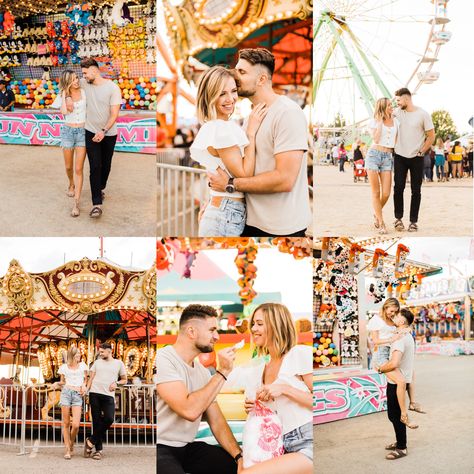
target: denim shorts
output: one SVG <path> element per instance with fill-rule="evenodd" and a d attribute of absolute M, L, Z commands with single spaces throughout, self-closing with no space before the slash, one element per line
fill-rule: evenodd
<path fill-rule="evenodd" d="M 60 406 L 82 406 L 83 402 L 83 398 L 80 393 L 67 387 L 63 387 L 61 391 L 60 400 Z"/>
<path fill-rule="evenodd" d="M 380 366 L 382 365 L 390 360 L 390 346 L 378 346 L 377 350 L 373 353 L 372 362 L 372 367 Z"/>
<path fill-rule="evenodd" d="M 313 461 L 313 425 L 311 421 L 283 435 L 283 442 L 284 448 L 286 453 L 293 453 L 300 452 Z"/>
<path fill-rule="evenodd" d="M 67 125 L 61 125 L 61 148 L 72 149 L 78 147 L 85 147 L 85 128 L 78 128 L 66 126 Z"/>
<path fill-rule="evenodd" d="M 379 172 L 386 171 L 392 171 L 393 167 L 393 156 L 391 152 L 385 152 L 371 148 L 370 148 L 366 156 L 365 161 L 365 169 Z"/>
<path fill-rule="evenodd" d="M 244 229 L 246 220 L 246 209 L 245 202 L 224 198 L 221 202 L 219 208 L 209 204 L 206 208 L 199 224 L 199 237 L 212 237 L 216 236 L 233 237 L 237 237 L 241 235 Z"/>

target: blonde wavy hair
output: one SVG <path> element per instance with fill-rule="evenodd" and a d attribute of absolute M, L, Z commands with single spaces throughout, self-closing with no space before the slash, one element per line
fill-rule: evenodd
<path fill-rule="evenodd" d="M 207 121 L 218 119 L 217 118 L 216 102 L 223 90 L 225 81 L 230 77 L 235 79 L 234 73 L 222 66 L 213 66 L 202 74 L 198 83 L 197 100 L 197 118 L 201 124 Z"/>
<path fill-rule="evenodd" d="M 72 365 L 74 362 L 75 355 L 78 353 L 78 348 L 74 345 L 68 349 L 66 359 L 68 365 Z"/>
<path fill-rule="evenodd" d="M 77 77 L 77 75 L 74 71 L 70 70 L 66 70 L 61 73 L 59 80 L 59 88 L 60 90 L 65 92 L 67 94 L 65 95 L 70 95 L 70 90 L 72 86 L 72 84 Z"/>
<path fill-rule="evenodd" d="M 388 106 L 390 103 L 390 99 L 384 97 L 377 100 L 375 105 L 374 112 L 374 118 L 381 121 L 389 118 L 387 111 Z"/>
<path fill-rule="evenodd" d="M 250 327 L 253 326 L 256 313 L 260 311 L 262 313 L 264 322 L 266 327 L 266 335 L 267 339 L 265 347 L 257 347 L 257 355 L 265 355 L 269 354 L 268 346 L 269 340 L 280 357 L 289 352 L 289 350 L 297 344 L 297 331 L 291 313 L 285 305 L 277 303 L 263 303 L 254 310 L 250 319 Z"/>
<path fill-rule="evenodd" d="M 386 322 L 391 321 L 392 321 L 387 315 L 387 309 L 390 307 L 396 307 L 398 312 L 400 311 L 400 304 L 398 300 L 396 298 L 390 297 L 385 300 L 382 306 L 380 313 L 381 318 Z"/>

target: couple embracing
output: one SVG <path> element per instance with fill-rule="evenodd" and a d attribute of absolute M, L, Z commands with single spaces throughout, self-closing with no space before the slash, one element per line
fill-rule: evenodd
<path fill-rule="evenodd" d="M 382 98 L 377 100 L 374 112 L 374 119 L 368 124 L 373 142 L 367 154 L 365 165 L 371 187 L 374 216 L 374 226 L 380 234 L 386 234 L 387 230 L 382 211 L 390 196 L 392 179 L 392 171 L 394 175 L 394 212 L 395 216 L 394 227 L 398 232 L 406 229 L 403 223 L 404 209 L 404 192 L 407 180 L 408 172 L 410 172 L 411 196 L 409 223 L 407 230 L 412 233 L 418 231 L 418 218 L 421 199 L 421 188 L 424 170 L 424 155 L 429 153 L 435 138 L 434 126 L 431 117 L 428 112 L 419 107 L 414 105 L 410 91 L 406 87 L 395 91 L 395 100 L 398 107 L 394 109 L 390 98 Z"/>
<path fill-rule="evenodd" d="M 156 363 L 157 417 L 159 421 L 157 429 L 157 457 L 160 474 L 233 474 L 279 474 L 311 474 L 313 469 L 312 386 L 312 347 L 297 344 L 297 333 L 290 312 L 283 304 L 265 303 L 256 308 L 249 321 L 252 338 L 258 355 L 267 356 L 256 360 L 250 368 L 244 369 L 237 377 L 245 388 L 245 412 L 251 413 L 258 401 L 258 406 L 265 405 L 278 415 L 282 425 L 284 455 L 249 466 L 247 452 L 243 453 L 215 399 L 229 377 L 242 367 L 233 368 L 238 346 L 228 347 L 217 352 L 217 367 L 213 375 L 195 359 L 201 354 L 212 352 L 219 338 L 217 312 L 210 306 L 190 305 L 184 309 L 180 319 L 178 336 L 175 344 L 157 350 Z M 206 420 L 220 447 L 195 440 L 201 420 Z"/>
<path fill-rule="evenodd" d="M 64 117 L 64 122 L 61 127 L 61 146 L 63 150 L 64 160 L 68 182 L 67 196 L 75 198 L 70 215 L 77 218 L 80 214 L 80 200 L 83 184 L 83 170 L 86 153 L 89 161 L 90 169 L 90 185 L 92 197 L 92 207 L 89 214 L 90 218 L 99 218 L 102 214 L 102 204 L 105 197 L 105 189 L 111 168 L 112 159 L 117 139 L 117 127 L 116 122 L 122 101 L 120 88 L 112 81 L 102 77 L 97 61 L 91 57 L 81 62 L 83 78 L 79 79 L 78 75 L 73 70 L 66 70 L 60 75 L 59 86 L 60 91 L 52 107 L 59 108 Z"/>
<path fill-rule="evenodd" d="M 199 236 L 304 236 L 311 219 L 307 175 L 307 123 L 303 111 L 294 101 L 273 91 L 272 79 L 275 69 L 275 59 L 271 52 L 263 48 L 239 50 L 238 61 L 233 71 L 219 65 L 212 67 L 203 74 L 198 85 L 197 102 L 197 113 L 201 127 L 190 149 L 192 158 L 207 169 L 210 189 L 210 200 L 202 211 L 199 226 Z M 249 98 L 253 106 L 252 112 L 242 127 L 231 119 L 239 96 Z"/>

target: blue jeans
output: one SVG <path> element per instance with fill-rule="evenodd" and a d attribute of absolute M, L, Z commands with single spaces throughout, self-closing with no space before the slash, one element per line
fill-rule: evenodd
<path fill-rule="evenodd" d="M 300 452 L 313 461 L 313 425 L 311 421 L 283 435 L 283 442 L 284 448 L 286 453 L 293 453 Z"/>
<path fill-rule="evenodd" d="M 61 125 L 61 147 L 68 149 L 73 149 L 77 147 L 85 147 L 85 128 L 78 128 L 72 127 L 65 125 Z"/>
<path fill-rule="evenodd" d="M 241 235 L 245 226 L 246 218 L 246 207 L 244 201 L 237 201 L 227 198 L 223 198 L 218 208 L 210 204 L 206 207 L 199 225 L 199 237 L 212 237 L 216 236 L 233 237 L 237 237 Z"/>
<path fill-rule="evenodd" d="M 371 367 L 381 366 L 382 365 L 388 361 L 389 361 L 390 357 L 390 346 L 378 346 L 377 350 L 373 352 L 373 354 L 371 363 Z"/>
<path fill-rule="evenodd" d="M 384 152 L 376 149 L 370 148 L 365 159 L 365 169 L 379 172 L 386 171 L 392 171 L 393 167 L 393 157 L 391 152 Z"/>

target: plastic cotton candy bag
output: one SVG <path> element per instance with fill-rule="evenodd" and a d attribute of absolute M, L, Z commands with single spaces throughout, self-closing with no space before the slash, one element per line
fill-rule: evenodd
<path fill-rule="evenodd" d="M 242 447 L 243 451 L 243 467 L 247 468 L 253 465 L 279 456 L 284 453 L 283 440 L 283 431 L 282 424 L 277 414 L 257 400 L 253 409 L 250 413 L 244 426 Z"/>

